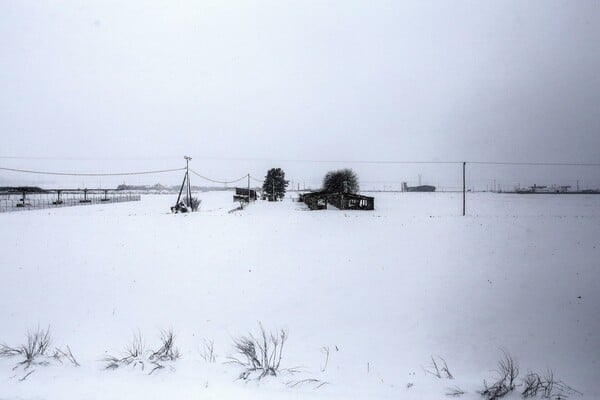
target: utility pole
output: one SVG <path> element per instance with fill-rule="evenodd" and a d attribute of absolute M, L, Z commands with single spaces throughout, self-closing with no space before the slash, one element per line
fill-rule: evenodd
<path fill-rule="evenodd" d="M 247 176 L 248 188 L 248 204 L 250 204 L 251 195 L 250 190 L 250 176 L 249 172 Z"/>
<path fill-rule="evenodd" d="M 186 168 L 187 188 L 187 206 L 191 209 L 192 206 L 191 201 L 191 188 L 189 174 L 189 162 L 192 158 L 188 156 L 184 156 L 184 157 L 186 161 Z"/>
<path fill-rule="evenodd" d="M 191 185 L 189 171 L 189 162 L 192 158 L 188 156 L 183 156 L 186 160 L 186 167 L 187 187 L 187 206 L 189 207 L 190 211 L 194 211 L 192 209 L 192 202 Z"/>
<path fill-rule="evenodd" d="M 463 162 L 463 211 L 462 215 L 465 216 L 466 214 L 466 162 Z"/>

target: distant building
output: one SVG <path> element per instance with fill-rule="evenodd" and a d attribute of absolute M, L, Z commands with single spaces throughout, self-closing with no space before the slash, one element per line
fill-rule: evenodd
<path fill-rule="evenodd" d="M 435 192 L 436 188 L 435 186 L 427 185 L 422 185 L 411 187 L 408 186 L 406 182 L 402 182 L 402 191 L 405 192 Z"/>
<path fill-rule="evenodd" d="M 235 187 L 235 193 L 233 197 L 233 201 L 242 201 L 249 202 L 249 198 L 253 201 L 257 200 L 257 195 L 256 190 L 252 189 L 243 188 L 239 188 Z"/>
<path fill-rule="evenodd" d="M 304 202 L 311 210 L 327 209 L 327 205 L 330 204 L 342 210 L 374 210 L 374 198 L 358 194 L 348 193 L 332 193 L 324 191 L 323 191 L 305 193 L 300 195 L 300 201 Z"/>

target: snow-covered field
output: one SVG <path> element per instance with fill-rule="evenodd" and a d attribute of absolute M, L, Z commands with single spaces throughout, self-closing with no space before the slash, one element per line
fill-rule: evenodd
<path fill-rule="evenodd" d="M 174 216 L 168 212 L 174 196 L 144 196 L 140 202 L 1 214 L 0 221 L 2 288 L 0 292 L 0 343 L 16 346 L 24 342 L 27 330 L 50 326 L 55 348 L 69 345 L 81 365 L 33 366 L 34 373 L 20 381 L 28 371 L 13 368 L 19 358 L 0 358 L 0 399 L 277 399 L 300 398 L 331 399 L 442 399 L 450 386 L 465 390 L 464 399 L 478 399 L 483 380 L 491 381 L 503 348 L 519 362 L 522 377 L 528 370 L 543 372 L 552 368 L 556 377 L 584 394 L 570 398 L 600 399 L 600 196 L 529 196 L 485 193 L 468 195 L 468 217 L 461 217 L 461 194 L 376 193 L 376 211 L 306 211 L 302 204 L 288 200 L 278 203 L 256 202 L 243 211 L 232 213 L 231 192 L 203 193 L 201 213 Z M 283 353 L 282 368 L 298 367 L 299 373 L 285 373 L 258 381 L 239 381 L 240 366 L 225 363 L 234 352 L 233 339 L 248 332 L 257 332 L 259 320 L 267 330 L 284 329 L 290 334 Z M 103 356 L 118 355 L 138 332 L 149 347 L 157 347 L 160 330 L 172 328 L 184 358 L 149 376 L 149 368 L 104 370 Z M 455 380 L 439 379 L 425 372 L 432 355 L 444 357 Z M 201 356 L 203 338 L 214 340 L 216 363 L 206 363 Z M 521 398 L 516 392 L 506 398 Z"/>

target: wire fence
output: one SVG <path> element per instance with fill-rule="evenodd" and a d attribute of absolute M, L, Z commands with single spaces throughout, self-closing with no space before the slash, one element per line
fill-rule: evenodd
<path fill-rule="evenodd" d="M 141 194 L 127 193 L 118 192 L 120 193 L 110 193 L 106 194 L 98 193 L 87 194 L 81 193 L 67 193 L 61 194 L 60 199 L 56 194 L 46 193 L 28 193 L 24 198 L 22 194 L 0 194 L 0 213 L 33 210 L 80 206 L 138 201 L 141 199 Z"/>

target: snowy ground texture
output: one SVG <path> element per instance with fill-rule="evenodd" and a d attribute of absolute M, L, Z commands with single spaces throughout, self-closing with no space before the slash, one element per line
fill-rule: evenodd
<path fill-rule="evenodd" d="M 461 399 L 481 399 L 483 380 L 492 381 L 503 350 L 509 352 L 519 364 L 522 378 L 528 370 L 544 373 L 551 368 L 556 378 L 583 393 L 568 398 L 600 399 L 600 196 L 523 196 L 504 194 L 469 194 L 469 216 L 462 218 L 460 194 L 376 194 L 376 211 L 305 211 L 303 205 L 287 200 L 280 203 L 257 202 L 241 212 L 227 213 L 235 206 L 228 192 L 204 193 L 201 213 L 174 216 L 168 212 L 173 196 L 143 196 L 142 202 L 0 214 L 2 288 L 0 292 L 0 343 L 15 347 L 26 341 L 26 331 L 49 327 L 53 338 L 52 349 L 69 346 L 81 366 L 52 361 L 46 366 L 14 367 L 22 358 L 0 357 L 0 399 L 145 399 L 441 399 L 455 385 L 466 392 Z M 236 355 L 232 340 L 250 332 L 257 333 L 259 320 L 267 330 L 285 329 L 289 337 L 284 347 L 281 368 L 295 368 L 260 380 L 238 379 L 244 368 L 225 361 Z M 104 356 L 121 354 L 134 335 L 141 335 L 147 347 L 157 349 L 161 330 L 173 329 L 182 358 L 153 373 L 148 365 L 105 370 Z M 439 379 L 425 372 L 434 356 L 444 357 L 455 380 Z M 202 358 L 203 339 L 213 340 L 217 362 L 207 362 Z M 521 398 L 519 387 L 505 398 Z"/>

